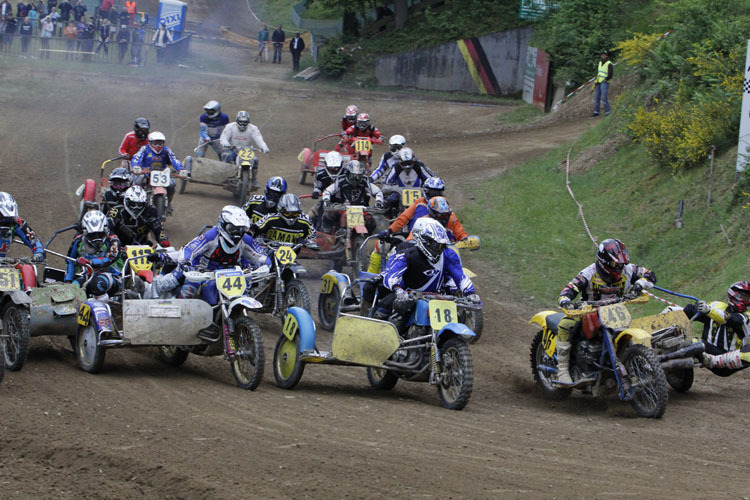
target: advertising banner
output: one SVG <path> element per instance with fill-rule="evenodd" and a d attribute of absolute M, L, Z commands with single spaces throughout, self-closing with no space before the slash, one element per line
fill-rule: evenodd
<path fill-rule="evenodd" d="M 736 168 L 737 172 L 742 172 L 750 160 L 750 39 L 748 41 L 745 69 L 745 74 L 743 84 L 743 95 L 741 113 L 741 117 Z"/>
<path fill-rule="evenodd" d="M 523 100 L 532 105 L 534 101 L 534 90 L 536 77 L 537 57 L 537 49 L 528 45 L 524 70 L 523 91 Z"/>
<path fill-rule="evenodd" d="M 187 3 L 176 0 L 160 0 L 157 18 L 155 28 L 158 28 L 162 21 L 165 23 L 167 28 L 172 30 L 175 41 L 181 37 L 185 27 Z"/>

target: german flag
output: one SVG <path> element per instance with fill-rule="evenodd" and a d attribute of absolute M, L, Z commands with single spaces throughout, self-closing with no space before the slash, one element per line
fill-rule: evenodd
<path fill-rule="evenodd" d="M 476 36 L 471 38 L 457 41 L 458 47 L 467 65 L 469 71 L 481 95 L 482 94 L 499 95 L 500 91 L 498 83 L 484 50 Z"/>

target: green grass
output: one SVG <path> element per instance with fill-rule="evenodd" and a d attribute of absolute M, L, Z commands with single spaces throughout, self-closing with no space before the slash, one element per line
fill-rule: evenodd
<path fill-rule="evenodd" d="M 498 115 L 497 118 L 498 122 L 503 123 L 527 123 L 543 116 L 544 114 L 541 110 L 534 105 L 523 102 L 521 104 L 514 108 Z"/>
<path fill-rule="evenodd" d="M 258 15 L 269 27 L 269 31 L 271 31 L 280 24 L 285 27 L 286 32 L 294 28 L 291 19 L 291 8 L 301 0 L 267 0 L 259 4 Z M 270 40 L 270 32 L 269 37 Z"/>

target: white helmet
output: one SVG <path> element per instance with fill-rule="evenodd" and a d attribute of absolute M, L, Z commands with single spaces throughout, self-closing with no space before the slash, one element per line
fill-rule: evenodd
<path fill-rule="evenodd" d="M 394 156 L 398 157 L 399 162 L 402 167 L 408 170 L 413 167 L 414 163 L 414 157 L 413 150 L 408 147 L 402 147 Z"/>
<path fill-rule="evenodd" d="M 400 135 L 392 135 L 389 140 L 389 147 L 390 151 L 394 153 L 406 145 L 406 140 L 404 136 Z"/>
<path fill-rule="evenodd" d="M 164 134 L 158 131 L 153 131 L 148 136 L 149 145 L 153 151 L 157 153 L 161 153 L 161 152 L 165 146 L 166 138 Z"/>
<path fill-rule="evenodd" d="M 236 118 L 236 122 L 240 131 L 245 131 L 250 123 L 250 117 L 248 111 L 238 111 Z"/>
<path fill-rule="evenodd" d="M 6 238 L 11 237 L 10 233 L 12 229 L 14 221 L 18 216 L 18 206 L 13 196 L 5 192 L 0 192 L 0 231 Z"/>
<path fill-rule="evenodd" d="M 219 101 L 212 100 L 205 104 L 203 108 L 208 118 L 213 118 L 221 113 L 221 107 Z"/>
<path fill-rule="evenodd" d="M 226 252 L 230 254 L 235 253 L 240 247 L 244 236 L 250 227 L 250 220 L 245 211 L 239 207 L 229 205 L 222 208 L 217 225 L 221 247 Z"/>
<path fill-rule="evenodd" d="M 429 217 L 420 217 L 415 223 L 411 233 L 417 246 L 429 261 L 434 264 L 440 260 L 444 249 L 450 242 L 445 228 L 436 220 Z"/>
<path fill-rule="evenodd" d="M 342 155 L 336 151 L 329 151 L 325 156 L 325 166 L 326 170 L 331 178 L 334 179 L 338 174 L 342 165 L 343 159 Z"/>
<path fill-rule="evenodd" d="M 93 248 L 99 248 L 109 234 L 109 230 L 106 218 L 102 212 L 97 210 L 86 212 L 81 221 L 81 226 L 83 235 L 85 242 Z"/>
<path fill-rule="evenodd" d="M 364 166 L 357 160 L 351 160 L 347 165 L 346 169 L 346 174 L 348 183 L 353 186 L 357 186 L 361 184 L 366 178 L 366 170 Z"/>
<path fill-rule="evenodd" d="M 126 211 L 135 219 L 139 217 L 147 205 L 147 193 L 141 186 L 132 186 L 127 189 L 123 197 L 124 206 Z"/>

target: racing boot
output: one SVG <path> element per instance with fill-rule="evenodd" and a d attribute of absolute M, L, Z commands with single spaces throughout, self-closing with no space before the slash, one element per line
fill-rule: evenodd
<path fill-rule="evenodd" d="M 260 187 L 258 182 L 257 180 L 258 168 L 257 164 L 252 166 L 251 181 L 251 188 L 252 190 L 256 190 Z"/>
<path fill-rule="evenodd" d="M 571 345 L 570 342 L 561 342 L 558 338 L 556 345 L 557 367 L 557 379 L 552 381 L 562 385 L 572 385 L 573 383 L 569 371 L 569 366 Z"/>
<path fill-rule="evenodd" d="M 742 353 L 738 350 L 734 350 L 720 355 L 712 355 L 707 353 L 703 353 L 702 358 L 703 367 L 711 369 L 715 368 L 736 369 L 744 368 L 747 362 L 744 358 L 750 359 L 750 353 Z"/>

